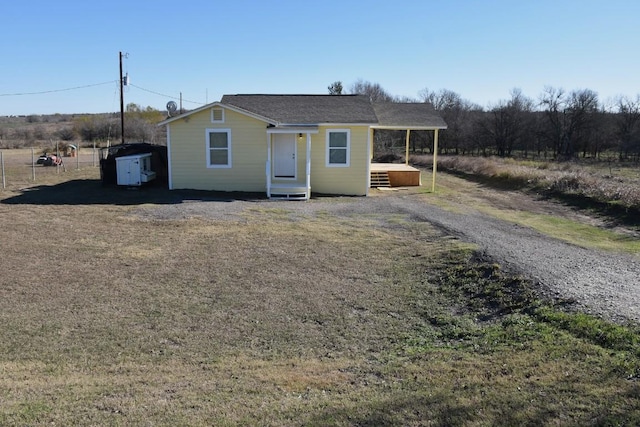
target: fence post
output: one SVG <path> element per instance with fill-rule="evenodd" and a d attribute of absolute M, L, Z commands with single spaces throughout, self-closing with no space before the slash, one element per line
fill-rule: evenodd
<path fill-rule="evenodd" d="M 4 164 L 4 160 L 3 153 L 4 152 L 0 151 L 0 166 L 2 177 L 2 181 L 3 189 L 6 188 L 5 171 Z"/>
<path fill-rule="evenodd" d="M 35 160 L 34 149 L 32 146 L 31 150 L 32 164 L 32 180 L 34 181 L 36 180 L 35 171 Z"/>
<path fill-rule="evenodd" d="M 75 150 L 76 160 L 76 169 L 79 170 L 79 166 L 80 150 L 80 144 L 78 143 Z"/>

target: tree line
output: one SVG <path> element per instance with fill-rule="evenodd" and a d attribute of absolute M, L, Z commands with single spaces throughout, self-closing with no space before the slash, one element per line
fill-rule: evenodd
<path fill-rule="evenodd" d="M 439 146 L 443 154 L 496 155 L 502 157 L 518 156 L 567 160 L 580 157 L 598 159 L 605 155 L 614 155 L 621 161 L 629 160 L 640 161 L 640 93 L 634 98 L 622 95 L 607 103 L 602 102 L 595 91 L 588 89 L 577 89 L 569 91 L 548 85 L 535 99 L 527 96 L 518 89 L 511 90 L 509 99 L 501 100 L 486 108 L 465 99 L 458 93 L 445 89 L 436 91 L 426 88 L 420 91 L 417 98 L 398 97 L 390 94 L 377 83 L 359 80 L 350 86 L 348 93 L 368 95 L 373 102 L 429 102 L 447 123 L 448 129 L 439 134 Z M 430 132 L 411 132 L 410 150 L 415 153 L 430 152 L 432 145 Z M 330 94 L 346 94 L 341 81 L 337 81 L 327 87 Z M 389 133 L 387 137 L 376 138 L 376 145 L 394 145 L 392 140 L 402 138 Z"/>
<path fill-rule="evenodd" d="M 158 143 L 163 143 L 164 141 L 162 134 L 164 130 L 156 125 L 165 118 L 164 113 L 151 107 L 144 108 L 134 103 L 131 103 L 126 106 L 124 116 L 124 124 L 125 140 L 128 141 Z M 108 114 L 102 114 L 86 116 L 82 116 L 74 121 L 73 131 L 82 141 L 117 141 L 121 139 L 120 113 L 110 113 Z"/>
<path fill-rule="evenodd" d="M 103 114 L 45 115 L 31 115 L 24 117 L 8 117 L 1 120 L 8 126 L 0 126 L 0 146 L 36 146 L 46 141 L 57 140 L 70 143 L 78 141 L 102 143 L 109 141 L 118 143 L 121 139 L 121 132 L 120 113 L 101 113 Z M 156 125 L 167 117 L 165 113 L 150 107 L 145 108 L 134 103 L 126 105 L 124 116 L 125 141 L 157 143 L 161 144 L 165 142 L 165 129 Z"/>

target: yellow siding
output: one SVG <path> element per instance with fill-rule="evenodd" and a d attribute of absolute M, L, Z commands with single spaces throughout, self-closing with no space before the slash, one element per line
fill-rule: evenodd
<path fill-rule="evenodd" d="M 211 123 L 211 109 L 206 109 L 181 120 L 177 120 L 171 123 L 170 132 L 172 183 L 174 189 L 189 189 L 229 191 L 266 192 L 266 183 L 265 168 L 267 157 L 266 123 L 256 119 L 225 109 L 224 123 Z M 231 129 L 232 168 L 208 168 L 206 163 L 207 155 L 206 129 Z"/>
<path fill-rule="evenodd" d="M 339 126 L 334 128 L 345 129 L 350 129 L 350 167 L 326 167 L 326 131 L 335 127 L 320 126 L 318 134 L 312 135 L 311 190 L 318 193 L 353 195 L 366 195 L 368 179 L 367 174 L 369 161 L 368 152 L 368 136 L 369 132 L 367 126 Z"/>
<path fill-rule="evenodd" d="M 224 123 L 211 123 L 211 108 L 202 111 L 174 121 L 170 125 L 170 149 L 172 188 L 225 191 L 266 192 L 265 168 L 267 159 L 267 123 L 225 108 Z M 368 141 L 369 131 L 367 126 L 320 126 L 318 134 L 311 134 L 311 191 L 318 193 L 353 195 L 367 195 L 367 175 L 369 162 Z M 207 168 L 207 154 L 206 129 L 231 129 L 232 168 Z M 326 130 L 333 129 L 350 129 L 350 167 L 326 167 Z M 306 135 L 301 139 L 296 137 L 297 145 L 297 178 L 294 182 L 304 185 L 306 174 Z M 273 183 L 284 182 L 275 179 Z"/>

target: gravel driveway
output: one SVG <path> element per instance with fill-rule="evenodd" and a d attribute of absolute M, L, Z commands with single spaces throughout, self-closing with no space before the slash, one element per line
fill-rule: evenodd
<path fill-rule="evenodd" d="M 234 217 L 246 209 L 258 208 L 283 209 L 294 215 L 312 215 L 316 212 L 326 212 L 341 216 L 376 213 L 381 214 L 405 215 L 412 220 L 430 223 L 447 234 L 478 245 L 484 256 L 502 265 L 505 270 L 531 278 L 539 284 L 541 292 L 554 297 L 573 299 L 588 312 L 620 322 L 631 321 L 640 322 L 640 258 L 632 255 L 616 254 L 578 247 L 542 234 L 532 229 L 497 219 L 473 210 L 463 213 L 455 213 L 428 203 L 417 193 L 399 191 L 362 198 L 320 198 L 305 202 L 276 202 L 260 200 L 195 200 L 175 205 L 163 205 L 144 210 L 144 215 L 167 219 L 186 218 L 195 216 L 220 219 Z"/>
<path fill-rule="evenodd" d="M 422 202 L 411 196 L 401 196 L 390 198 L 371 199 L 372 203 L 391 210 L 396 209 L 412 216 L 415 220 L 428 222 L 463 240 L 477 244 L 485 256 L 501 264 L 506 270 L 526 276 L 538 282 L 545 291 L 549 291 L 559 297 L 573 299 L 589 312 L 619 321 L 631 320 L 636 322 L 640 321 L 640 258 L 624 254 L 614 254 L 592 249 L 586 249 L 555 239 L 531 229 L 475 212 L 469 213 L 454 213 Z"/>

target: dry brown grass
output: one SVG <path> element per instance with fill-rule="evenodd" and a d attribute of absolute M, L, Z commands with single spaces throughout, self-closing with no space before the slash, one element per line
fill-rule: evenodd
<path fill-rule="evenodd" d="M 640 170 L 637 166 L 606 163 L 597 164 L 575 163 L 563 163 L 520 161 L 509 159 L 456 156 L 440 156 L 437 165 L 444 170 L 455 171 L 500 181 L 515 187 L 530 188 L 552 194 L 575 197 L 618 206 L 640 212 Z M 429 165 L 430 160 L 424 157 L 414 157 L 414 164 Z"/>
<path fill-rule="evenodd" d="M 449 267 L 469 263 L 469 252 L 452 239 L 443 240 L 429 225 L 398 216 L 371 214 L 365 218 L 324 214 L 292 217 L 284 204 L 260 205 L 224 219 L 158 220 L 144 213 L 159 205 L 179 202 L 174 194 L 106 189 L 80 175 L 69 183 L 70 172 L 48 186 L 6 190 L 0 194 L 2 256 L 0 270 L 0 425 L 415 425 L 576 424 L 639 419 L 638 387 L 621 372 L 618 351 L 609 351 L 524 317 L 522 326 L 482 325 L 433 283 Z M 487 328 L 496 338 L 469 341 Z M 498 336 L 501 331 L 515 330 L 517 339 Z M 65 191 L 64 203 L 47 194 Z M 339 203 L 357 203 L 359 199 L 344 199 Z"/>
<path fill-rule="evenodd" d="M 63 157 L 63 167 L 43 166 L 36 163 L 39 156 L 45 151 L 55 154 L 55 145 L 53 150 L 49 147 L 45 148 L 0 150 L 4 166 L 5 190 L 16 190 L 34 185 L 53 184 L 74 179 L 94 179 L 99 178 L 99 151 L 92 148 L 79 148 L 79 157 Z M 0 180 L 0 191 L 4 190 Z M 0 173 L 3 171 L 0 166 Z"/>
<path fill-rule="evenodd" d="M 291 223 L 276 212 L 262 211 L 247 213 L 244 219 L 217 223 L 196 219 L 184 221 L 155 221 L 131 215 L 127 207 L 92 205 L 0 205 L 0 215 L 10 221 L 0 232 L 3 248 L 0 308 L 4 348 L 0 352 L 3 389 L 7 390 L 0 419 L 5 423 L 78 423 L 85 415 L 99 424 L 113 422 L 115 416 L 136 424 L 150 417 L 160 423 L 209 425 L 221 421 L 250 425 L 271 412 L 288 411 L 302 404 L 299 395 L 343 390 L 353 377 L 348 368 L 365 362 L 368 354 L 392 349 L 391 335 L 403 332 L 412 322 L 391 313 L 406 311 L 405 287 L 393 285 L 394 260 L 408 249 L 402 241 L 385 232 L 355 224 L 313 220 Z M 275 404 L 283 399 L 284 409 Z"/>

